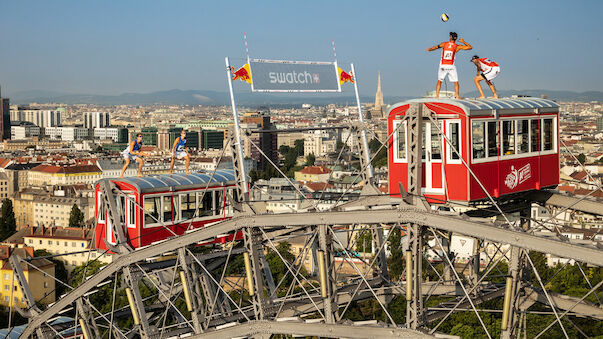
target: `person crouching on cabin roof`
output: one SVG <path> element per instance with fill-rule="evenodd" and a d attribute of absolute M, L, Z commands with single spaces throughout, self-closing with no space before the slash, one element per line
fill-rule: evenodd
<path fill-rule="evenodd" d="M 456 98 L 460 100 L 458 77 L 456 67 L 454 63 L 456 53 L 461 50 L 471 50 L 472 46 L 464 41 L 464 39 L 459 39 L 459 42 L 464 45 L 458 45 L 456 42 L 458 35 L 454 32 L 450 32 L 450 38 L 448 42 L 444 42 L 426 49 L 428 52 L 443 48 L 438 71 L 438 79 L 436 87 L 436 97 L 438 99 L 442 81 L 448 76 L 449 80 L 454 83 Z"/>
<path fill-rule="evenodd" d="M 187 149 L 186 144 L 187 141 L 186 136 L 186 131 L 182 130 L 179 137 L 175 139 L 172 149 L 172 155 L 170 169 L 170 174 L 172 174 L 174 165 L 175 159 L 186 159 L 186 174 L 190 174 L 189 170 L 190 156 Z"/>
<path fill-rule="evenodd" d="M 477 75 L 474 79 L 475 84 L 480 93 L 480 98 L 485 98 L 480 82 L 481 80 L 485 80 L 492 92 L 494 98 L 498 98 L 498 96 L 495 87 L 491 81 L 499 74 L 500 70 L 499 64 L 487 58 L 481 58 L 475 54 L 471 60 L 477 68 Z"/>
<path fill-rule="evenodd" d="M 139 164 L 138 169 L 138 177 L 142 177 L 142 169 L 144 161 L 143 157 L 147 155 L 141 150 L 142 146 L 142 134 L 138 133 L 135 140 L 131 142 L 128 146 L 122 153 L 123 157 L 124 157 L 125 163 L 122 169 L 120 177 L 122 178 L 124 177 L 124 173 L 127 168 L 132 160 L 136 160 Z"/>

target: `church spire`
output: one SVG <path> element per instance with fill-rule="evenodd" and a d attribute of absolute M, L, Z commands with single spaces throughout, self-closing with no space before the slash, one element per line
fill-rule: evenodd
<path fill-rule="evenodd" d="M 377 90 L 375 98 L 375 102 L 374 109 L 377 110 L 381 110 L 383 105 L 383 96 L 381 86 L 381 81 L 380 72 L 379 70 L 378 77 L 378 81 Z"/>

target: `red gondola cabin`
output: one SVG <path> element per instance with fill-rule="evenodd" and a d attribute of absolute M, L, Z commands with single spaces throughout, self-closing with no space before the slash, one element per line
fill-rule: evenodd
<path fill-rule="evenodd" d="M 143 247 L 176 235 L 180 235 L 188 230 L 198 228 L 214 222 L 232 217 L 233 210 L 227 198 L 227 193 L 236 198 L 236 181 L 233 171 L 218 170 L 211 178 L 211 173 L 199 173 L 150 176 L 140 178 L 132 177 L 121 179 L 110 179 L 125 195 L 116 195 L 116 203 L 129 245 L 134 248 Z M 107 249 L 105 238 L 109 244 L 115 244 L 116 239 L 112 229 L 109 225 L 106 208 L 100 187 L 100 181 L 95 186 L 95 202 L 96 229 L 95 246 L 99 249 Z"/>
<path fill-rule="evenodd" d="M 559 107 L 554 101 L 527 97 L 506 99 L 446 99 L 424 98 L 407 101 L 391 106 L 388 113 L 388 135 L 395 131 L 389 142 L 389 188 L 391 194 L 400 194 L 399 183 L 406 189 L 408 174 L 408 125 L 404 118 L 410 104 L 423 104 L 422 143 L 422 193 L 433 202 L 459 201 L 468 202 L 488 199 L 484 189 L 493 197 L 497 198 L 514 193 L 556 186 L 559 182 L 559 153 L 558 130 Z M 432 112 L 437 120 L 437 125 L 424 116 Z"/>

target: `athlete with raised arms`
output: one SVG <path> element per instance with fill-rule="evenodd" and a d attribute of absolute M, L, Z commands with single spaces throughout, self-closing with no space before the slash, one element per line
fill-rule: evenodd
<path fill-rule="evenodd" d="M 433 51 L 441 48 L 442 52 L 438 72 L 438 79 L 436 87 L 436 97 L 438 99 L 442 81 L 448 76 L 449 80 L 454 83 L 455 89 L 455 94 L 457 99 L 460 99 L 458 77 L 456 67 L 454 63 L 456 54 L 459 50 L 471 50 L 472 46 L 464 41 L 462 38 L 458 40 L 462 45 L 457 44 L 456 42 L 458 35 L 454 32 L 450 32 L 450 37 L 449 41 L 440 43 L 440 44 L 427 48 L 426 51 Z"/>
<path fill-rule="evenodd" d="M 186 136 L 186 131 L 183 129 L 180 134 L 181 135 L 175 139 L 172 149 L 172 156 L 170 169 L 170 173 L 173 173 L 173 170 L 175 159 L 186 159 L 186 174 L 190 174 L 189 170 L 190 156 L 187 149 L 186 144 L 187 141 Z"/>

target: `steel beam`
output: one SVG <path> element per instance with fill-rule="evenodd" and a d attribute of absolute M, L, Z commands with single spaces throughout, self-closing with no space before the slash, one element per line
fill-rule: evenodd
<path fill-rule="evenodd" d="M 548 190 L 540 190 L 531 192 L 527 195 L 527 199 L 531 200 L 540 204 L 564 208 L 571 207 L 568 209 L 572 210 L 581 211 L 589 214 L 598 215 L 603 215 L 603 201 L 590 199 L 585 199 L 576 196 L 563 194 Z"/>

